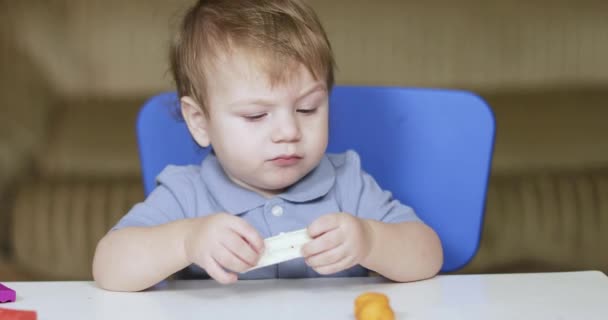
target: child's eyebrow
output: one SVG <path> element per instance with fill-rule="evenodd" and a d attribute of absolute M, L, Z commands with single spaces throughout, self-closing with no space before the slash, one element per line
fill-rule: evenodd
<path fill-rule="evenodd" d="M 317 84 L 313 86 L 298 97 L 297 101 L 298 101 L 318 91 L 326 91 L 325 85 L 324 85 L 321 83 L 317 83 Z"/>
<path fill-rule="evenodd" d="M 254 105 L 258 106 L 267 107 L 272 107 L 277 104 L 272 100 L 261 98 L 254 98 L 250 99 L 246 98 L 244 99 L 240 99 L 228 104 L 229 107 L 250 106 Z M 299 101 L 308 96 L 319 91 L 326 91 L 325 85 L 318 83 L 302 93 L 295 101 Z"/>
<path fill-rule="evenodd" d="M 233 102 L 228 105 L 230 107 L 249 106 L 254 105 L 265 107 L 271 107 L 275 105 L 276 103 L 271 100 L 269 100 L 261 98 L 254 98 L 252 99 L 244 99 L 238 100 Z"/>

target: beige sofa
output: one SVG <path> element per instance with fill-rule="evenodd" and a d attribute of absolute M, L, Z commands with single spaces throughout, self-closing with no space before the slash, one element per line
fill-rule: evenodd
<path fill-rule="evenodd" d="M 309 1 L 316 8 L 332 42 L 338 63 L 337 82 L 343 84 L 443 87 L 473 90 L 485 98 L 496 112 L 497 140 L 482 241 L 478 255 L 462 272 L 505 272 L 598 269 L 608 273 L 608 131 L 604 122 L 608 117 L 608 43 L 606 39 L 608 1 L 484 1 L 314 1 Z M 172 88 L 167 72 L 166 49 L 171 27 L 188 1 L 125 1 L 61 0 L 48 3 L 25 0 L 14 3 L 3 3 L 0 12 L 0 217 L 0 280 L 23 279 L 90 279 L 90 262 L 96 242 L 133 204 L 143 198 L 133 124 L 138 110 L 147 97 Z"/>

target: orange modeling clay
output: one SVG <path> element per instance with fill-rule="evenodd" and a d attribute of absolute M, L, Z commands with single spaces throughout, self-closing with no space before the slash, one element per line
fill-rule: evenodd
<path fill-rule="evenodd" d="M 395 318 L 394 313 L 390 306 L 388 297 L 382 293 L 372 292 L 368 292 L 358 296 L 355 301 L 355 318 L 358 320 L 394 320 Z"/>

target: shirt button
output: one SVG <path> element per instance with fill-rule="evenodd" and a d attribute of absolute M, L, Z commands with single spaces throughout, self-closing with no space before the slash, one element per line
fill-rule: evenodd
<path fill-rule="evenodd" d="M 272 207 L 271 212 L 274 216 L 279 217 L 283 215 L 284 211 L 282 207 L 277 205 L 276 205 Z"/>

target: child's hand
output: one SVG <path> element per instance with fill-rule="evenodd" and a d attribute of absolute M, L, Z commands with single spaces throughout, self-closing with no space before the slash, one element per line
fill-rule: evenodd
<path fill-rule="evenodd" d="M 236 273 L 244 271 L 256 265 L 264 246 L 263 239 L 255 229 L 243 219 L 227 213 L 219 213 L 210 216 L 194 219 L 184 239 L 184 246 L 187 258 L 191 262 L 200 266 L 214 279 L 223 284 L 234 283 L 238 278 Z"/>
<path fill-rule="evenodd" d="M 309 235 L 314 239 L 302 248 L 302 252 L 307 264 L 320 274 L 332 274 L 349 268 L 360 263 L 365 259 L 369 252 L 371 247 L 371 231 L 369 226 L 366 221 L 346 213 L 337 213 L 322 216 L 313 222 L 308 228 Z"/>

